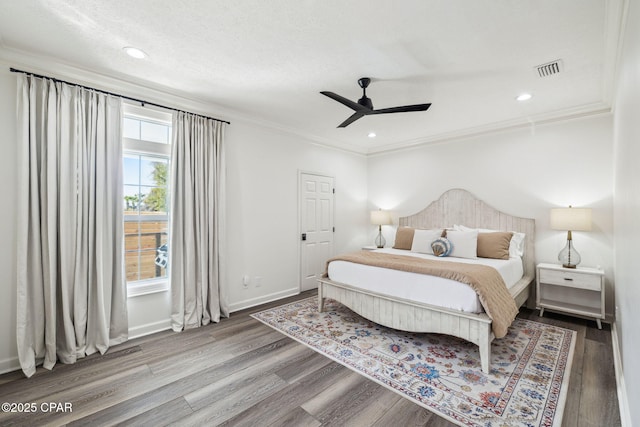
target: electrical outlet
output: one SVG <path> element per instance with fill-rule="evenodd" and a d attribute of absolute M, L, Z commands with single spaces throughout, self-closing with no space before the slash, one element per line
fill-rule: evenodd
<path fill-rule="evenodd" d="M 244 288 L 248 288 L 250 283 L 250 276 L 248 275 L 244 275 L 243 278 L 243 286 Z"/>
<path fill-rule="evenodd" d="M 256 287 L 261 287 L 262 283 L 262 277 L 260 276 L 256 276 L 254 280 L 255 286 Z"/>

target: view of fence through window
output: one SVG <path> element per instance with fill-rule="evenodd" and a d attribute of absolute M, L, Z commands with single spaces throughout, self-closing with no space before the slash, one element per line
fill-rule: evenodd
<path fill-rule="evenodd" d="M 123 131 L 125 140 L 136 147 L 135 151 L 124 150 L 124 220 L 126 276 L 127 282 L 166 278 L 168 261 L 167 257 L 168 249 L 168 156 L 156 153 L 152 150 L 144 150 L 150 145 L 163 145 L 167 147 L 171 126 L 166 123 L 156 123 L 133 117 L 125 117 Z M 138 148 L 135 141 L 139 141 L 142 144 Z"/>
<path fill-rule="evenodd" d="M 124 215 L 125 225 L 125 250 L 126 272 L 127 281 L 131 281 L 162 277 L 166 277 L 166 249 L 168 230 L 167 199 L 167 169 L 168 163 L 166 159 L 137 155 L 126 155 L 124 160 L 125 166 L 125 210 Z"/>

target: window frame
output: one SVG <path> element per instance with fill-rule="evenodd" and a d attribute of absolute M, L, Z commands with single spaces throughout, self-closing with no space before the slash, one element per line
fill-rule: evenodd
<path fill-rule="evenodd" d="M 171 130 L 170 130 L 167 143 L 154 142 L 137 139 L 129 138 L 122 136 L 123 146 L 123 162 L 125 156 L 129 154 L 139 156 L 144 156 L 166 158 L 168 170 L 170 171 L 171 159 Z M 162 278 L 154 278 L 131 281 L 126 280 L 127 294 L 128 297 L 133 297 L 155 293 L 168 291 L 170 287 L 169 266 L 167 267 L 167 276 Z M 124 106 L 122 120 L 126 117 L 162 124 L 168 124 L 171 129 L 172 124 L 172 114 L 163 111 L 159 111 L 146 107 L 142 107 L 125 103 Z M 171 222 L 171 214 L 168 210 L 166 217 L 168 224 Z M 166 215 L 158 215 L 164 219 Z M 169 186 L 167 183 L 167 190 L 169 191 Z M 126 268 L 126 260 L 123 267 Z"/>

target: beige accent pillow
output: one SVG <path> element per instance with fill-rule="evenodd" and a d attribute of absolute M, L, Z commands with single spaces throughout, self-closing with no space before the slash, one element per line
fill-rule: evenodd
<path fill-rule="evenodd" d="M 393 248 L 396 249 L 411 250 L 413 242 L 414 235 L 415 229 L 411 227 L 399 227 L 396 232 L 395 242 Z"/>
<path fill-rule="evenodd" d="M 490 232 L 486 233 L 479 233 L 477 241 L 477 257 L 509 260 L 509 250 L 511 239 L 514 233 L 510 232 Z"/>

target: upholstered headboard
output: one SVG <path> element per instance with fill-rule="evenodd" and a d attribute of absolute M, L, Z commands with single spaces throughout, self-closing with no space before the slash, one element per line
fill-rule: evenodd
<path fill-rule="evenodd" d="M 463 225 L 468 227 L 521 232 L 526 234 L 523 261 L 524 275 L 533 279 L 535 275 L 535 256 L 534 249 L 535 227 L 535 220 L 527 218 L 516 217 L 497 210 L 477 198 L 467 191 L 462 189 L 452 189 L 447 191 L 421 211 L 413 215 L 399 218 L 399 226 L 406 226 L 425 229 L 450 227 L 454 225 Z"/>

